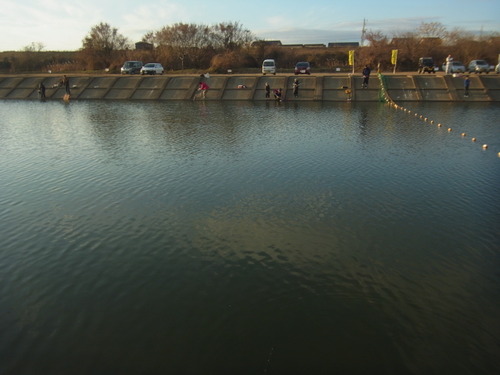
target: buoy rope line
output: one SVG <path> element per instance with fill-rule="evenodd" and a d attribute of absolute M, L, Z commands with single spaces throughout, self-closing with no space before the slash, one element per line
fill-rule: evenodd
<path fill-rule="evenodd" d="M 386 87 L 387 87 L 385 76 L 378 74 L 381 88 L 380 93 L 381 101 L 385 103 L 396 110 L 400 110 L 408 114 L 412 114 L 417 118 L 432 125 L 437 124 L 438 127 L 443 127 L 443 123 L 437 123 L 433 120 L 431 120 L 427 117 L 423 115 L 419 114 L 408 109 L 403 106 L 397 104 L 389 95 Z M 485 142 L 482 146 L 482 150 L 487 150 L 489 145 Z M 461 138 L 467 138 L 467 133 L 463 132 L 459 134 Z M 471 142 L 477 142 L 477 137 L 471 137 Z M 450 127 L 448 127 L 447 131 L 451 134 L 454 130 Z M 496 154 L 500 159 L 500 151 Z"/>

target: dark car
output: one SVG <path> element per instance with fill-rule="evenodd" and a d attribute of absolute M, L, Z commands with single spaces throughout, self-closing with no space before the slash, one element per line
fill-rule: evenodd
<path fill-rule="evenodd" d="M 126 61 L 122 67 L 121 68 L 121 74 L 139 74 L 143 64 L 141 61 Z"/>
<path fill-rule="evenodd" d="M 306 74 L 310 75 L 310 63 L 308 62 L 298 62 L 295 67 L 294 73 L 296 74 L 294 75 L 302 74 Z"/>
<path fill-rule="evenodd" d="M 421 57 L 420 59 L 419 57 L 418 68 L 418 72 L 419 74 L 428 73 L 435 73 L 435 67 L 434 62 L 432 57 Z"/>

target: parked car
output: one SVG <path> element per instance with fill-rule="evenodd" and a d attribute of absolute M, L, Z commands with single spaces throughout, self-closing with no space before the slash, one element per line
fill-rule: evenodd
<path fill-rule="evenodd" d="M 473 60 L 468 64 L 468 69 L 469 73 L 482 73 L 484 72 L 488 74 L 490 70 L 490 66 L 486 61 L 482 60 Z"/>
<path fill-rule="evenodd" d="M 143 66 L 140 70 L 141 75 L 150 74 L 148 75 L 162 74 L 164 73 L 164 69 L 161 63 L 148 63 Z"/>
<path fill-rule="evenodd" d="M 465 66 L 459 61 L 452 61 L 451 64 L 450 72 L 453 73 L 464 73 L 466 70 Z M 442 68 L 443 71 L 446 72 L 446 63 L 443 63 Z"/>
<path fill-rule="evenodd" d="M 262 74 L 265 75 L 268 73 L 271 74 L 275 75 L 276 73 L 276 67 L 275 60 L 273 59 L 265 59 L 262 64 Z"/>
<path fill-rule="evenodd" d="M 419 57 L 418 68 L 418 72 L 419 74 L 428 73 L 435 73 L 435 69 L 434 62 L 432 57 L 421 57 L 420 59 Z"/>
<path fill-rule="evenodd" d="M 122 67 L 121 68 L 121 74 L 139 74 L 143 64 L 141 61 L 126 61 Z"/>
<path fill-rule="evenodd" d="M 496 65 L 495 68 L 495 72 L 498 74 L 500 74 L 500 63 Z"/>
<path fill-rule="evenodd" d="M 294 75 L 302 74 L 306 74 L 310 75 L 310 63 L 308 62 L 298 62 L 295 67 L 294 73 L 296 74 Z"/>

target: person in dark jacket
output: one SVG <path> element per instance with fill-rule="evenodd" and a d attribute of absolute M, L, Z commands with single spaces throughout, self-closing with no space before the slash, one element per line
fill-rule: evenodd
<path fill-rule="evenodd" d="M 365 65 L 365 67 L 362 72 L 363 78 L 362 88 L 368 88 L 369 76 L 370 76 L 371 70 L 368 65 Z"/>
<path fill-rule="evenodd" d="M 62 85 L 64 86 L 66 94 L 68 95 L 72 94 L 70 92 L 70 85 L 69 78 L 65 75 L 64 74 L 62 81 Z"/>
<path fill-rule="evenodd" d="M 46 98 L 46 94 L 45 93 L 46 89 L 43 83 L 44 82 L 40 82 L 38 90 L 39 98 L 43 100 L 44 99 Z"/>
<path fill-rule="evenodd" d="M 469 76 L 467 75 L 464 80 L 464 97 L 468 97 L 469 96 L 470 80 Z"/>

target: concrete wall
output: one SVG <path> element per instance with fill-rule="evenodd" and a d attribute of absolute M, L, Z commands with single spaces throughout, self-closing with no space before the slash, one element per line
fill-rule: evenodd
<path fill-rule="evenodd" d="M 265 100 L 265 82 L 269 83 L 272 89 L 283 88 L 283 96 L 286 100 L 303 101 L 347 101 L 350 95 L 352 101 L 380 101 L 380 81 L 377 75 L 372 75 L 368 89 L 361 89 L 362 76 L 338 75 L 324 75 L 308 76 L 278 75 L 267 76 L 253 75 L 213 75 L 205 80 L 210 87 L 205 100 Z M 70 75 L 71 100 L 189 100 L 196 99 L 199 76 L 120 76 L 108 75 L 104 76 Z M 470 95 L 465 99 L 463 95 L 463 77 L 456 77 L 440 75 L 418 75 L 393 74 L 384 76 L 388 94 L 395 101 L 500 101 L 500 75 L 471 75 Z M 57 87 L 61 76 L 13 76 L 5 75 L 0 77 L 0 99 L 24 99 L 33 100 L 38 99 L 37 87 L 42 81 L 45 86 L 47 99 L 61 99 L 65 94 L 64 88 Z M 298 98 L 293 98 L 292 85 L 295 78 L 299 78 L 300 86 Z M 244 84 L 247 88 L 237 88 Z M 346 86 L 350 92 L 346 92 Z"/>

